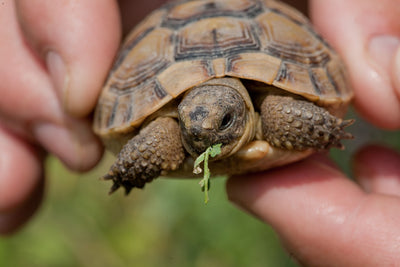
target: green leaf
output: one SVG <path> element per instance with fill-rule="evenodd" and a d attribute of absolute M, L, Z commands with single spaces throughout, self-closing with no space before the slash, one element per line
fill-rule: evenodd
<path fill-rule="evenodd" d="M 205 153 L 204 151 L 200 156 L 197 157 L 194 163 L 194 169 L 196 168 L 204 161 L 206 152 L 207 152 L 207 149 Z"/>
<path fill-rule="evenodd" d="M 201 169 L 199 166 L 203 161 L 204 163 L 204 171 L 203 178 L 199 183 L 201 187 L 202 191 L 204 191 L 205 195 L 205 204 L 207 204 L 209 200 L 208 193 L 208 192 L 210 188 L 210 178 L 211 174 L 209 169 L 208 166 L 208 160 L 210 156 L 214 157 L 221 153 L 221 148 L 222 144 L 217 144 L 209 147 L 200 155 L 196 158 L 194 165 L 193 173 L 197 174 L 201 173 Z"/>
<path fill-rule="evenodd" d="M 218 144 L 211 146 L 210 151 L 210 156 L 213 157 L 214 157 L 220 154 L 221 152 L 221 148 L 222 144 Z"/>

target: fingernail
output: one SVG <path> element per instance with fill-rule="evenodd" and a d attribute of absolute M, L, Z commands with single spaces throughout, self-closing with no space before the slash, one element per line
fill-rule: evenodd
<path fill-rule="evenodd" d="M 396 52 L 400 45 L 400 38 L 396 36 L 388 35 L 381 35 L 374 37 L 370 40 L 368 50 L 369 50 L 369 54 L 372 60 L 376 66 L 380 68 L 389 75 L 392 73 L 393 63 L 395 59 Z"/>
<path fill-rule="evenodd" d="M 69 76 L 67 67 L 64 61 L 60 55 L 56 52 L 50 49 L 46 56 L 46 61 L 47 67 L 49 72 L 54 86 L 60 99 L 62 105 L 65 111 L 66 104 L 67 94 L 69 83 Z"/>
<path fill-rule="evenodd" d="M 69 127 L 48 123 L 42 123 L 34 126 L 33 130 L 36 138 L 47 150 L 56 156 L 69 168 L 78 171 L 88 170 L 96 164 L 100 158 L 102 150 L 101 146 L 97 139 L 91 131 L 88 125 L 85 125 L 81 122 L 75 122 L 76 125 Z"/>

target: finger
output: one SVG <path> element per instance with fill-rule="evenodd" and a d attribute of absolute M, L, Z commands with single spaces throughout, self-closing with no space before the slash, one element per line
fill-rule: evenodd
<path fill-rule="evenodd" d="M 227 187 L 229 198 L 245 210 L 271 225 L 277 232 L 291 254 L 306 266 L 375 266 L 385 263 L 398 262 L 400 254 L 392 250 L 397 246 L 395 236 L 400 236 L 400 230 L 398 226 L 400 220 L 400 200 L 378 195 L 366 195 L 352 182 L 344 177 L 336 168 L 314 159 L 309 159 L 280 169 L 244 177 L 234 177 L 228 180 Z M 375 251 L 367 254 L 366 251 Z"/>
<path fill-rule="evenodd" d="M 36 139 L 50 152 L 55 155 L 69 168 L 76 171 L 85 171 L 89 170 L 95 166 L 101 158 L 103 151 L 103 147 L 100 140 L 94 134 L 92 131 L 91 121 L 82 119 L 65 118 L 63 121 L 57 124 L 51 123 L 38 123 L 33 126 L 33 132 Z"/>
<path fill-rule="evenodd" d="M 38 153 L 33 147 L 4 129 L 0 127 L 0 219 L 0 233 L 8 232 L 16 228 L 29 218 L 40 202 L 43 185 L 43 170 L 42 166 L 43 156 Z"/>
<path fill-rule="evenodd" d="M 373 145 L 363 148 L 358 152 L 353 163 L 353 166 L 355 177 L 366 192 L 381 193 L 396 196 L 400 196 L 400 155 L 396 152 L 388 148 Z"/>
<path fill-rule="evenodd" d="M 120 29 L 118 9 L 115 1 L 102 0 L 98 1 L 63 1 L 41 0 L 33 2 L 29 0 L 16 0 L 18 18 L 29 42 L 46 65 L 56 91 L 65 110 L 74 116 L 81 117 L 86 115 L 93 110 L 98 95 L 120 42 Z"/>
<path fill-rule="evenodd" d="M 329 0 L 325 1 L 313 0 L 311 4 L 311 16 L 318 29 L 339 52 L 343 56 L 349 71 L 351 82 L 355 91 L 355 105 L 364 116 L 377 126 L 394 129 L 400 127 L 400 37 L 400 6 L 398 0 L 384 0 L 379 2 L 372 0 Z"/>
<path fill-rule="evenodd" d="M 0 100 L 0 110 L 2 117 L 6 117 L 8 122 L 20 124 L 26 132 L 32 131 L 32 135 L 49 151 L 57 156 L 69 167 L 75 170 L 87 170 L 94 166 L 101 157 L 102 147 L 92 131 L 91 126 L 85 119 L 74 119 L 64 113 L 65 109 L 75 116 L 83 116 L 92 110 L 108 68 L 118 45 L 119 31 L 114 31 L 110 28 L 119 22 L 113 23 L 113 15 L 103 15 L 112 1 L 91 3 L 95 6 L 89 12 L 84 4 L 90 2 L 78 2 L 72 9 L 70 1 L 62 6 L 61 2 L 47 1 L 42 0 L 41 5 L 27 1 L 17 2 L 22 23 L 29 36 L 29 42 L 35 46 L 36 54 L 27 45 L 19 30 L 15 16 L 14 1 L 5 1 L 1 11 L 0 22 L 10 27 L 0 27 L 0 35 L 8 40 L 8 45 L 0 46 L 0 57 L 8 64 L 0 64 L 0 77 L 2 81 L 0 89 L 3 96 Z M 68 70 L 67 80 L 72 89 L 64 92 L 66 97 L 71 99 L 72 107 L 63 109 L 60 104 L 52 82 L 49 78 L 49 73 L 54 73 L 51 66 L 44 67 L 46 60 L 46 53 L 51 50 L 59 52 L 69 62 L 66 66 Z M 68 14 L 54 18 L 55 10 L 60 13 L 60 9 Z M 49 6 L 45 3 L 58 6 L 49 10 Z"/>
<path fill-rule="evenodd" d="M 0 46 L 0 56 L 1 60 L 0 69 L 0 92 L 2 96 L 0 99 L 0 109 L 1 115 L 9 116 L 13 120 L 17 119 L 26 121 L 43 120 L 57 120 L 63 116 L 54 92 L 50 90 L 51 84 L 41 64 L 26 45 L 26 44 L 20 33 L 19 27 L 15 15 L 14 1 L 9 0 L 5 0 L 1 6 L 0 12 L 0 24 L 8 27 L 0 27 L 0 35 L 3 40 L 7 40 L 7 42 L 2 42 Z"/>

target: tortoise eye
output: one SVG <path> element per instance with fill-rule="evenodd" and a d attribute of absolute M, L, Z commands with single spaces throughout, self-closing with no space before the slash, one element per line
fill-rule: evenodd
<path fill-rule="evenodd" d="M 230 127 L 232 124 L 234 120 L 234 116 L 229 112 L 225 114 L 221 121 L 219 128 L 219 130 L 224 130 Z"/>

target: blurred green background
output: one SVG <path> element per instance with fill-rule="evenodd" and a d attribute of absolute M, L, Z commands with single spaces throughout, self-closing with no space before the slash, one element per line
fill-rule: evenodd
<path fill-rule="evenodd" d="M 97 180 L 105 172 L 113 159 L 109 154 L 97 168 L 86 174 L 69 173 L 55 158 L 49 157 L 46 164 L 47 187 L 45 200 L 40 210 L 29 224 L 21 231 L 14 236 L 0 239 L 0 266 L 151 266 L 194 266 L 198 267 L 253 266 L 297 266 L 295 262 L 288 256 L 271 228 L 239 210 L 227 201 L 225 190 L 225 178 L 213 179 L 210 195 L 211 201 L 205 206 L 197 180 L 175 180 L 159 179 L 147 186 L 145 190 L 135 190 L 126 198 L 121 190 L 111 196 L 106 195 L 111 183 Z M 331 154 L 348 173 L 351 154 L 361 145 L 370 141 L 388 143 L 400 149 L 399 133 L 375 130 L 358 118 L 357 124 L 348 129 L 356 136 L 355 140 L 345 142 L 347 151 L 332 150 Z"/>

